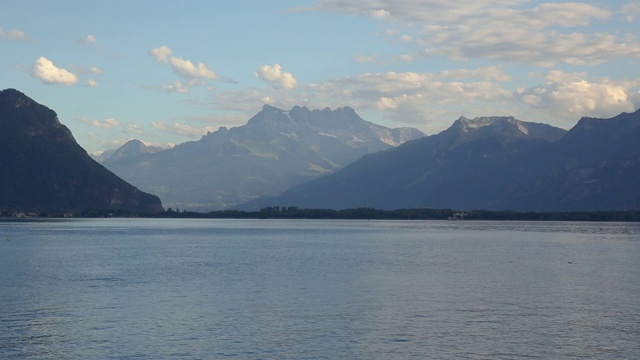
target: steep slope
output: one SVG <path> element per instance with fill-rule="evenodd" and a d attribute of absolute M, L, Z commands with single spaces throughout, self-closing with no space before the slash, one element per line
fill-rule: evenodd
<path fill-rule="evenodd" d="M 271 205 L 293 206 L 317 208 L 335 208 L 372 207 L 383 209 L 426 207 L 439 208 L 498 208 L 504 194 L 530 176 L 531 168 L 536 166 L 536 158 L 524 163 L 515 160 L 536 152 L 545 145 L 562 137 L 566 131 L 547 125 L 520 121 L 511 117 L 486 117 L 471 119 L 461 117 L 448 129 L 438 134 L 409 142 L 394 149 L 366 156 L 334 174 L 295 187 L 272 199 L 263 199 L 247 204 L 248 209 Z"/>
<path fill-rule="evenodd" d="M 334 174 L 295 187 L 274 198 L 257 200 L 247 204 L 245 208 L 257 208 L 271 205 L 337 209 L 360 207 L 373 207 L 381 209 L 413 208 L 420 207 L 470 209 L 475 208 L 489 209 L 502 208 L 504 197 L 522 182 L 528 181 L 534 170 L 544 166 L 544 160 L 532 156 L 563 136 L 566 131 L 547 125 L 520 121 L 511 117 L 488 117 L 469 119 L 461 117 L 448 129 L 439 134 L 412 141 L 391 150 L 366 156 Z"/>
<path fill-rule="evenodd" d="M 624 113 L 610 119 L 582 118 L 578 124 L 563 136 L 563 131 L 545 125 L 520 122 L 512 118 L 496 118 L 460 119 L 449 129 L 437 135 L 413 141 L 392 150 L 365 157 L 333 175 L 295 187 L 275 198 L 257 200 L 247 205 L 254 208 L 266 206 L 292 206 L 322 208 L 343 208 L 367 206 L 386 209 L 422 207 L 469 209 L 505 209 L 525 211 L 580 211 L 640 209 L 640 110 L 630 114 Z"/>
<path fill-rule="evenodd" d="M 94 161 L 76 142 L 68 128 L 60 123 L 55 112 L 29 98 L 17 90 L 7 89 L 0 92 L 0 174 L 0 209 L 16 211 L 76 211 L 92 209 L 99 210 L 114 210 L 118 209 L 143 212 L 155 212 L 164 210 L 158 197 L 142 192 L 124 181 Z"/>
<path fill-rule="evenodd" d="M 541 172 L 535 182 L 520 189 L 506 202 L 506 206 L 516 209 L 555 210 L 620 210 L 640 208 L 640 110 L 633 113 L 624 113 L 609 119 L 583 118 L 559 141 L 551 145 L 546 152 L 545 171 Z"/>
<path fill-rule="evenodd" d="M 420 131 L 411 128 L 390 129 L 362 120 L 352 108 L 312 110 L 302 107 L 295 107 L 287 111 L 265 105 L 261 111 L 249 120 L 246 125 L 229 129 L 223 128 L 208 134 L 198 141 L 181 144 L 173 148 L 155 153 L 107 159 L 103 164 L 115 173 L 142 189 L 158 194 L 167 206 L 195 210 L 223 209 L 245 202 L 260 196 L 277 194 L 288 188 L 319 176 L 331 173 L 366 154 L 387 149 L 412 139 L 424 136 Z"/>

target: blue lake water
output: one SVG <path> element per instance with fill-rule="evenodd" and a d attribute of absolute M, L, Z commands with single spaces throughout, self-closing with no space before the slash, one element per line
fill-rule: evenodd
<path fill-rule="evenodd" d="M 640 224 L 521 222 L 345 221 L 99 219 L 42 222 L 26 221 L 0 222 L 0 359 L 452 359 L 564 359 L 591 358 L 640 359 Z"/>

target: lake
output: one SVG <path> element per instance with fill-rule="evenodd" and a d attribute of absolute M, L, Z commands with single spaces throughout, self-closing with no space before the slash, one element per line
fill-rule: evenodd
<path fill-rule="evenodd" d="M 513 359 L 640 358 L 640 224 L 537 222 L 262 220 L 108 219 L 0 222 L 0 359 L 358 359 Z"/>

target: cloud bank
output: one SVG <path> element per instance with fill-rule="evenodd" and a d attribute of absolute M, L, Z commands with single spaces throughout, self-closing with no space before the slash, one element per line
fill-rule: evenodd
<path fill-rule="evenodd" d="M 347 2 L 340 0 L 318 0 L 312 7 L 296 9 L 300 11 L 319 11 L 346 14 L 383 20 L 392 19 L 407 25 L 412 34 L 401 34 L 398 38 L 410 39 L 415 37 L 415 45 L 421 48 L 413 53 L 401 55 L 397 58 L 405 61 L 442 56 L 458 61 L 480 58 L 549 67 L 557 64 L 588 65 L 600 64 L 608 60 L 622 57 L 640 58 L 640 43 L 625 41 L 625 34 L 600 32 L 588 28 L 588 26 L 599 22 L 615 20 L 615 11 L 592 4 L 577 2 L 555 3 L 544 3 L 528 8 L 530 1 L 518 0 L 463 0 L 459 1 L 439 0 L 409 0 L 400 2 L 391 0 L 364 0 Z M 634 3 L 622 5 L 621 10 L 628 21 L 633 21 L 640 12 L 640 6 Z"/>
<path fill-rule="evenodd" d="M 612 82 L 606 79 L 596 82 L 586 80 L 582 78 L 586 74 L 569 74 L 559 71 L 553 71 L 548 74 L 546 83 L 541 85 L 526 89 L 517 89 L 516 96 L 522 101 L 533 108 L 552 112 L 566 118 L 579 118 L 583 116 L 602 117 L 608 117 L 623 112 L 632 112 L 636 109 L 631 99 L 631 90 L 627 84 Z"/>

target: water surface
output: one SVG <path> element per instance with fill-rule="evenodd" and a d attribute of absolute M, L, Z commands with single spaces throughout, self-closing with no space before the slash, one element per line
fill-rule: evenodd
<path fill-rule="evenodd" d="M 260 359 L 497 359 L 640 358 L 640 224 L 521 222 L 351 221 L 291 220 L 194 220 L 103 219 L 42 222 L 0 222 L 0 359 L 206 359 L 217 358 Z"/>

